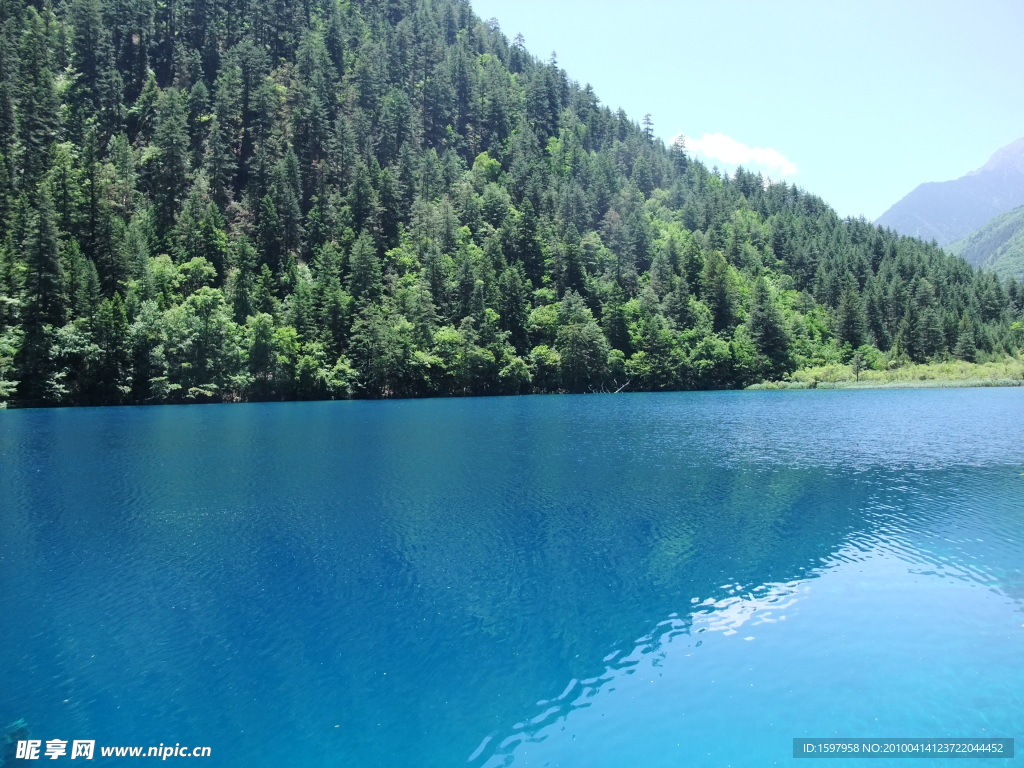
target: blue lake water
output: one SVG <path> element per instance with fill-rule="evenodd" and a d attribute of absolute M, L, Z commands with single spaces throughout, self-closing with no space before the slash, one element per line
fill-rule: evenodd
<path fill-rule="evenodd" d="M 1018 737 L 1024 733 L 1024 389 L 668 394 L 17 411 L 0 413 L 0 726 L 23 716 L 36 739 L 95 739 L 98 745 L 208 745 L 207 766 L 487 766 L 790 766 L 793 737 Z M 127 757 L 90 764 L 132 765 Z"/>

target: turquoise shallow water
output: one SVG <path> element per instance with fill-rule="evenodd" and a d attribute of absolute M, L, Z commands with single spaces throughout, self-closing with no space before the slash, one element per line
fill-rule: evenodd
<path fill-rule="evenodd" d="M 791 758 L 793 737 L 1018 737 L 1024 730 L 1024 390 L 1000 389 L 667 394 L 20 411 L 0 413 L 0 721 L 26 718 L 35 738 L 94 739 L 101 745 L 208 744 L 208 766 L 803 766 Z M 961 761 L 830 760 L 826 765 L 962 765 Z"/>

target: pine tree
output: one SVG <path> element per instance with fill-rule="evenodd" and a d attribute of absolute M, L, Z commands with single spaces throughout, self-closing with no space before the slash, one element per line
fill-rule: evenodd
<path fill-rule="evenodd" d="M 974 321 L 966 310 L 962 314 L 959 322 L 956 345 L 953 354 L 959 359 L 969 362 L 974 362 L 976 358 L 977 354 L 976 331 Z"/>
<path fill-rule="evenodd" d="M 23 306 L 23 318 L 27 332 L 34 333 L 46 325 L 59 326 L 65 322 L 67 307 L 64 283 L 64 276 L 60 258 L 60 247 L 53 203 L 47 185 L 40 184 L 32 205 L 33 210 L 28 227 L 28 235 L 23 246 L 26 269 Z"/>
<path fill-rule="evenodd" d="M 126 309 L 120 294 L 115 294 L 113 298 L 104 300 L 99 306 L 91 323 L 92 338 L 100 350 L 96 368 L 94 372 L 96 383 L 94 390 L 102 403 L 113 404 L 122 402 L 129 387 L 129 379 L 128 332 L 129 326 Z"/>
<path fill-rule="evenodd" d="M 855 282 L 851 276 L 844 288 L 835 311 L 834 325 L 836 338 L 843 344 L 855 349 L 867 342 L 867 322 L 862 299 L 856 287 Z"/>
<path fill-rule="evenodd" d="M 67 302 L 53 204 L 45 184 L 40 184 L 37 190 L 23 248 L 26 269 L 22 303 L 22 323 L 24 338 L 16 360 L 20 382 L 17 392 L 19 397 L 31 402 L 51 398 L 50 381 L 56 371 L 51 354 L 53 343 L 53 329 L 62 326 L 66 320 Z"/>
<path fill-rule="evenodd" d="M 79 74 L 74 82 L 71 101 L 78 113 L 74 118 L 82 127 L 90 117 L 95 118 L 105 141 L 121 130 L 124 113 L 122 101 L 123 79 L 117 69 L 110 32 L 103 19 L 103 4 L 98 0 L 75 0 L 69 5 L 69 18 L 73 27 L 72 44 L 72 62 Z"/>
<path fill-rule="evenodd" d="M 371 238 L 368 233 L 364 231 L 354 245 L 349 261 L 349 270 L 348 289 L 358 307 L 362 308 L 369 304 L 376 303 L 380 300 L 383 288 L 381 265 Z"/>
<path fill-rule="evenodd" d="M 936 301 L 935 291 L 931 282 L 920 277 L 916 282 L 913 304 L 913 312 L 909 315 L 911 322 L 908 348 L 911 358 L 918 362 L 923 362 L 939 354 L 945 346 L 945 338 L 939 308 Z"/>
<path fill-rule="evenodd" d="M 173 228 L 182 203 L 186 197 L 189 171 L 189 140 L 187 128 L 187 118 L 183 100 L 178 89 L 173 88 L 161 94 L 158 105 L 154 135 L 155 156 L 150 161 L 151 183 L 154 211 L 154 223 L 157 237 L 162 240 L 165 248 L 170 248 L 169 236 Z"/>
<path fill-rule="evenodd" d="M 260 262 L 279 274 L 283 274 L 287 264 L 287 253 L 284 229 L 281 224 L 273 198 L 269 195 L 264 195 L 259 203 L 259 213 L 256 224 L 255 243 L 260 256 Z"/>
<path fill-rule="evenodd" d="M 55 139 L 59 123 L 59 100 L 55 87 L 53 66 L 50 53 L 50 43 L 46 22 L 31 5 L 26 12 L 26 19 L 19 52 L 20 64 L 18 70 L 17 122 L 21 150 L 20 155 L 25 187 L 31 189 L 42 177 L 46 169 L 49 147 Z"/>
<path fill-rule="evenodd" d="M 738 309 L 738 298 L 734 278 L 724 257 L 719 250 L 713 250 L 707 257 L 701 275 L 701 297 L 712 313 L 714 331 L 719 332 L 730 330 L 736 325 Z"/>
<path fill-rule="evenodd" d="M 519 354 L 528 352 L 528 339 L 526 327 L 529 310 L 529 288 L 525 272 L 521 263 L 517 262 L 503 270 L 499 280 L 499 309 L 501 328 L 509 333 L 509 340 Z"/>
<path fill-rule="evenodd" d="M 751 299 L 751 306 L 747 321 L 750 336 L 759 354 L 763 357 L 762 368 L 757 374 L 762 378 L 777 379 L 789 371 L 791 366 L 790 354 L 791 338 L 785 327 L 781 313 L 773 300 L 767 284 L 762 277 L 754 283 Z"/>

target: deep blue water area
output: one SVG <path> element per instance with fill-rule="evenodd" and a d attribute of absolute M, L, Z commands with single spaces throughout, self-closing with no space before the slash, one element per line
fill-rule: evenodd
<path fill-rule="evenodd" d="M 95 739 L 98 745 L 207 744 L 213 751 L 200 765 L 325 767 L 578 766 L 590 768 L 791 765 L 793 737 L 1017 737 L 1024 733 L 1024 389 L 651 394 L 13 411 L 0 413 L 0 726 L 23 716 L 37 739 Z M 870 765 L 959 764 L 875 760 Z M 136 763 L 97 757 L 93 765 Z"/>

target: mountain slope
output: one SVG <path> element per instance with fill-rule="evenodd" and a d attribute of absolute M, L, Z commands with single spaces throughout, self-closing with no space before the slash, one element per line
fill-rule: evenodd
<path fill-rule="evenodd" d="M 1024 280 L 1024 206 L 998 216 L 976 231 L 947 247 L 948 251 L 962 257 L 973 265 L 994 272 L 1004 279 L 1013 277 L 1018 280 Z"/>
<path fill-rule="evenodd" d="M 1024 306 L 1024 289 L 982 273 L 933 246 L 836 215 L 822 200 L 793 186 L 742 171 L 723 177 L 599 101 L 595 94 L 477 18 L 465 0 L 218 0 L 132 0 L 74 0 L 45 4 L 8 0 L 0 8 L 0 396 L 17 406 L 723 388 L 784 376 L 801 366 L 843 361 L 856 349 L 878 362 L 1000 355 L 1024 345 L 1015 322 Z"/>
<path fill-rule="evenodd" d="M 995 216 L 1024 204 L 1024 137 L 996 152 L 984 166 L 956 180 L 921 184 L 879 217 L 876 223 L 905 235 L 917 237 L 927 241 L 935 240 L 939 245 L 947 245 L 982 227 Z"/>

